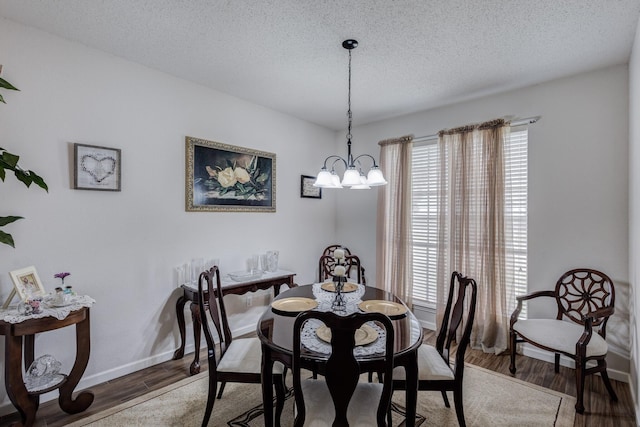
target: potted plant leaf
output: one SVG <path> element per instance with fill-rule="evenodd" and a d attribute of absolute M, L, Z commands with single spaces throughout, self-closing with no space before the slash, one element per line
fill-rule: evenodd
<path fill-rule="evenodd" d="M 29 188 L 32 183 L 42 188 L 48 192 L 48 187 L 44 180 L 32 170 L 25 170 L 18 165 L 19 156 L 11 153 L 0 147 L 0 178 L 4 183 L 7 171 L 12 171 L 17 179 L 22 182 Z M 0 243 L 11 246 L 15 248 L 15 244 L 12 236 L 4 231 L 0 230 Z M 5 216 L 0 218 L 0 228 L 24 218 L 20 216 Z M 18 90 L 15 86 L 0 77 L 0 89 L 13 90 Z M 0 102 L 6 103 L 0 91 Z M 0 65 L 0 74 L 2 70 L 2 65 Z"/>

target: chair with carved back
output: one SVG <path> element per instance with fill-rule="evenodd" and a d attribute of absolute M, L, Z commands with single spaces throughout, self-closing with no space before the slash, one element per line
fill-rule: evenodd
<path fill-rule="evenodd" d="M 351 253 L 349 249 L 343 246 L 336 244 L 326 247 L 319 259 L 319 265 L 318 269 L 319 273 L 319 282 L 323 282 L 327 279 L 332 278 L 334 274 L 334 269 L 337 264 L 334 254 L 336 249 L 342 249 L 345 254 L 345 264 L 346 274 L 348 278 L 355 278 L 357 282 L 363 285 L 366 285 L 365 269 L 362 265 L 359 257 Z"/>
<path fill-rule="evenodd" d="M 517 297 L 517 307 L 511 316 L 510 325 L 510 373 L 516 374 L 516 344 L 525 342 L 547 351 L 553 352 L 555 356 L 555 373 L 559 372 L 560 358 L 561 354 L 575 361 L 575 372 L 577 401 L 575 407 L 577 413 L 584 413 L 585 406 L 583 400 L 585 376 L 599 372 L 612 401 L 617 401 L 617 397 L 608 377 L 606 359 L 608 348 L 606 340 L 606 327 L 609 317 L 614 314 L 615 290 L 612 280 L 605 274 L 599 271 L 587 268 L 569 270 L 561 276 L 556 283 L 555 290 L 541 291 Z M 522 303 L 540 297 L 549 297 L 554 299 L 557 307 L 556 319 L 519 319 Z M 586 368 L 589 361 L 596 361 L 596 366 Z"/>
<path fill-rule="evenodd" d="M 387 416 L 391 405 L 394 340 L 394 331 L 392 321 L 382 313 L 354 313 L 348 316 L 342 316 L 332 312 L 307 311 L 298 315 L 294 323 L 293 372 L 293 382 L 296 410 L 295 427 L 314 426 L 354 427 L 359 426 L 387 426 Z M 301 339 L 304 324 L 313 319 L 319 319 L 331 332 L 331 352 L 324 366 L 322 379 L 302 379 L 303 370 L 314 366 L 305 356 L 306 349 Z M 367 322 L 375 322 L 385 331 L 381 354 L 369 357 L 364 361 L 359 361 L 354 354 L 356 331 Z M 359 381 L 360 373 L 373 370 L 383 372 L 384 381 L 380 383 L 363 382 Z"/>
<path fill-rule="evenodd" d="M 214 266 L 200 274 L 198 282 L 198 301 L 202 326 L 207 345 L 207 352 L 209 381 L 207 402 L 202 427 L 207 426 L 213 409 L 217 388 L 217 382 L 221 383 L 217 399 L 221 398 L 226 382 L 261 384 L 261 363 L 262 349 L 258 337 L 244 338 L 233 338 L 230 330 L 225 307 L 218 267 Z M 284 404 L 285 387 L 284 382 L 284 366 L 277 362 L 274 366 L 274 384 L 277 399 L 276 414 L 279 420 Z M 210 326 L 214 327 L 219 340 L 219 356 L 216 358 L 216 346 Z"/>
<path fill-rule="evenodd" d="M 435 347 L 427 344 L 422 344 L 418 351 L 418 370 L 419 376 L 418 391 L 441 391 L 446 408 L 450 406 L 446 391 L 453 391 L 454 402 L 458 424 L 462 427 L 466 426 L 463 407 L 463 391 L 464 359 L 466 350 L 469 346 L 471 333 L 474 321 L 477 295 L 477 286 L 475 280 L 464 276 L 457 272 L 453 272 L 451 278 L 447 301 L 441 326 L 437 338 Z M 394 369 L 393 390 L 406 390 L 405 371 L 399 367 Z M 453 341 L 457 343 L 452 367 L 451 365 L 451 345 Z M 459 328 L 463 328 L 460 336 Z"/>

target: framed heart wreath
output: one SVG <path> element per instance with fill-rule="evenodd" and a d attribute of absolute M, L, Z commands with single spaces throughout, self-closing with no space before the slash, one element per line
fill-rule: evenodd
<path fill-rule="evenodd" d="M 74 143 L 74 189 L 98 190 L 109 191 L 121 191 L 121 150 L 119 149 Z"/>

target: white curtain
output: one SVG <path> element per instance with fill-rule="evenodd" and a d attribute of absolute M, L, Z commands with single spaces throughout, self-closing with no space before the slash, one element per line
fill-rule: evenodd
<path fill-rule="evenodd" d="M 402 299 L 407 305 L 411 306 L 412 268 L 411 211 L 411 154 L 413 142 L 413 136 L 406 136 L 398 138 L 380 141 L 380 167 L 389 183 L 379 189 L 378 198 L 376 270 L 378 287 L 382 287 Z"/>
<path fill-rule="evenodd" d="M 508 283 L 513 283 L 513 277 L 507 277 L 505 244 L 511 237 L 511 228 L 505 213 L 505 184 L 504 157 L 505 143 L 509 137 L 510 125 L 501 119 L 489 122 L 439 132 L 440 167 L 439 212 L 438 224 L 437 319 L 440 324 L 447 296 L 447 287 L 453 270 L 475 279 L 478 285 L 478 300 L 471 342 L 472 348 L 480 348 L 485 352 L 499 354 L 508 348 L 509 313 L 507 303 Z"/>

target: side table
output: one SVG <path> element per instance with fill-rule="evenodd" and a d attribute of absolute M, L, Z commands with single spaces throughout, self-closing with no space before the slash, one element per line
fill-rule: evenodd
<path fill-rule="evenodd" d="M 190 366 L 190 374 L 194 375 L 200 372 L 200 366 L 199 359 L 201 335 L 201 321 L 198 304 L 198 287 L 194 287 L 186 284 L 181 286 L 183 290 L 183 295 L 178 298 L 176 305 L 176 311 L 181 340 L 180 346 L 174 353 L 173 360 L 181 359 L 184 355 L 185 343 L 186 343 L 184 307 L 187 301 L 190 301 L 190 308 L 193 326 L 194 340 L 194 359 Z M 239 282 L 233 281 L 227 276 L 221 275 L 222 292 L 225 296 L 231 294 L 238 295 L 242 295 L 251 292 L 273 288 L 274 297 L 279 296 L 280 286 L 285 284 L 290 288 L 298 286 L 293 281 L 295 273 L 284 270 L 277 270 L 279 271 L 267 273 L 258 279 L 245 282 Z"/>
<path fill-rule="evenodd" d="M 76 399 L 72 399 L 72 395 L 86 368 L 88 362 L 90 350 L 90 308 L 83 307 L 70 313 L 66 318 L 59 320 L 54 317 L 49 317 L 29 319 L 19 323 L 10 323 L 0 320 L 0 334 L 5 336 L 5 384 L 8 396 L 20 414 L 21 420 L 18 426 L 32 426 L 35 420 L 36 412 L 39 406 L 40 395 L 59 388 L 59 405 L 61 409 L 70 414 L 78 413 L 87 409 L 92 403 L 94 399 L 93 393 L 89 391 L 83 391 L 78 394 Z M 76 324 L 76 358 L 71 372 L 58 383 L 46 389 L 35 391 L 28 391 L 25 385 L 22 370 L 22 360 L 24 356 L 24 365 L 27 369 L 34 360 L 34 342 L 35 334 L 62 328 Z"/>

